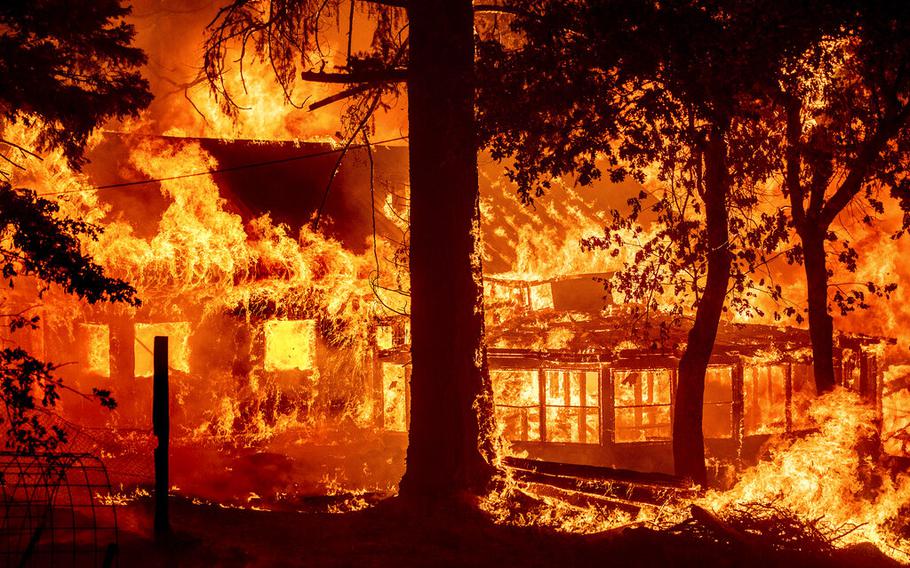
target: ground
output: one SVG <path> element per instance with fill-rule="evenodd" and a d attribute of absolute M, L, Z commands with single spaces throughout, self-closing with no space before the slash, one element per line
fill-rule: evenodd
<path fill-rule="evenodd" d="M 361 511 L 334 514 L 322 513 L 274 512 L 228 508 L 172 497 L 171 508 L 173 535 L 168 542 L 157 543 L 151 538 L 152 500 L 140 498 L 120 508 L 120 567 L 194 566 L 256 567 L 275 566 L 338 567 L 433 566 L 471 567 L 680 566 L 835 566 L 854 567 L 897 566 L 873 549 L 861 546 L 838 552 L 833 559 L 708 544 L 675 534 L 638 528 L 591 535 L 571 535 L 549 530 L 496 525 L 479 514 L 443 512 L 417 514 L 393 498 Z"/>

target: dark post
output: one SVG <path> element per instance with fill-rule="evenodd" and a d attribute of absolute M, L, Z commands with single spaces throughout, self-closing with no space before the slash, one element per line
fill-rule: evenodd
<path fill-rule="evenodd" d="M 745 408 L 744 391 L 744 362 L 740 356 L 732 368 L 732 435 L 736 450 L 736 466 L 737 470 L 742 470 L 742 457 L 744 437 L 744 412 Z"/>
<path fill-rule="evenodd" d="M 793 391 L 793 363 L 787 361 L 785 371 L 785 430 L 787 433 L 791 433 L 793 429 L 792 407 Z"/>
<path fill-rule="evenodd" d="M 168 464 L 169 428 L 168 348 L 168 336 L 155 336 L 154 341 L 153 357 L 154 362 L 153 397 L 153 431 L 158 441 L 154 454 L 155 466 L 155 512 L 154 527 L 156 538 L 166 537 L 170 531 L 168 508 L 169 470 Z"/>
<path fill-rule="evenodd" d="M 613 386 L 610 367 L 606 366 L 602 366 L 600 372 L 600 378 L 602 398 L 601 403 L 601 447 L 610 444 L 611 448 L 615 441 L 615 427 L 614 388 Z"/>
<path fill-rule="evenodd" d="M 542 368 L 538 368 L 539 412 L 540 416 L 539 421 L 539 437 L 541 442 L 546 442 L 547 438 L 546 395 L 546 371 Z"/>

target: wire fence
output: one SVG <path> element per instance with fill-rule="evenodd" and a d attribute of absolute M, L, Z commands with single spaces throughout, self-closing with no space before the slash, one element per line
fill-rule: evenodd
<path fill-rule="evenodd" d="M 116 564 L 118 545 L 117 514 L 108 473 L 100 459 L 91 455 L 62 453 L 31 455 L 0 453 L 0 559 L 4 566 L 111 566 Z"/>

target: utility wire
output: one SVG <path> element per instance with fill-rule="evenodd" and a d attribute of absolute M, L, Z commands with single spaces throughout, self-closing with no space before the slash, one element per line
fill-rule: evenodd
<path fill-rule="evenodd" d="M 266 161 L 243 164 L 228 167 L 211 169 L 172 176 L 102 185 L 81 189 L 44 193 L 40 196 L 57 196 L 69 194 L 136 186 L 166 181 L 223 173 L 268 166 L 330 155 L 352 149 L 363 148 L 364 144 L 351 145 L 346 148 L 339 148 Z M 373 144 L 385 144 L 408 139 L 407 135 L 374 142 Z"/>

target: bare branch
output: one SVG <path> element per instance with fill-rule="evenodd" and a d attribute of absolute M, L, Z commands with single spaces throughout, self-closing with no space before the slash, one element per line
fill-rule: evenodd
<path fill-rule="evenodd" d="M 474 4 L 474 12 L 479 13 L 508 14 L 515 15 L 523 15 L 525 12 L 515 7 L 491 4 Z"/>
<path fill-rule="evenodd" d="M 377 71 L 368 71 L 349 73 L 334 73 L 303 71 L 300 78 L 306 81 L 339 84 L 375 83 L 380 82 L 398 82 L 405 81 L 407 77 L 406 69 L 392 69 Z"/>
<path fill-rule="evenodd" d="M 19 145 L 2 138 L 0 138 L 0 143 L 8 145 L 13 147 L 17 149 L 26 154 L 38 159 L 39 161 L 43 161 L 42 157 L 27 149 Z"/>
<path fill-rule="evenodd" d="M 410 3 L 406 0 L 360 0 L 370 4 L 375 4 L 379 5 L 407 10 Z"/>
<path fill-rule="evenodd" d="M 344 90 L 340 92 L 315 102 L 308 106 L 308 110 L 313 111 L 336 102 L 355 96 L 368 90 L 373 87 L 368 84 L 362 84 Z"/>

